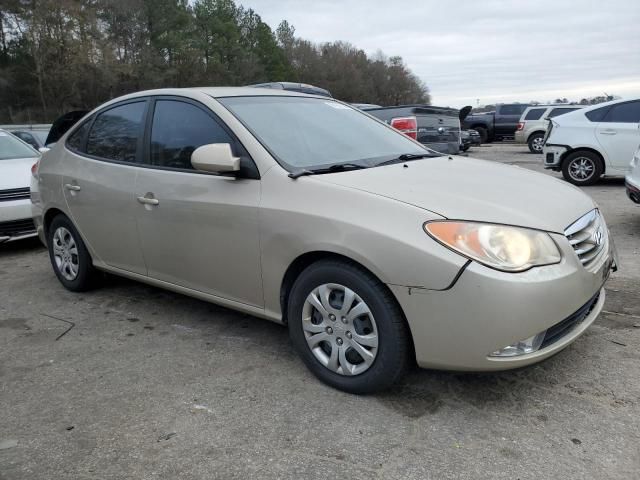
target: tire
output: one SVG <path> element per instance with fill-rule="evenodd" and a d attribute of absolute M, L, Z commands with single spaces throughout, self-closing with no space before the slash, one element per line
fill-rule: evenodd
<path fill-rule="evenodd" d="M 488 132 L 486 128 L 482 127 L 474 127 L 473 130 L 474 130 L 480 135 L 481 143 L 488 143 Z"/>
<path fill-rule="evenodd" d="M 600 178 L 604 171 L 602 159 L 596 153 L 582 150 L 573 152 L 566 157 L 562 164 L 562 169 L 563 177 L 569 182 L 578 186 L 594 185 Z"/>
<path fill-rule="evenodd" d="M 408 327 L 401 310 L 392 295 L 381 282 L 366 270 L 348 261 L 322 260 L 309 266 L 298 277 L 292 287 L 287 308 L 290 338 L 295 348 L 311 372 L 323 382 L 335 388 L 349 393 L 360 394 L 371 393 L 389 388 L 403 376 L 413 355 L 413 349 Z M 344 307 L 344 295 L 351 299 L 350 307 Z"/>
<path fill-rule="evenodd" d="M 53 219 L 48 229 L 47 236 L 47 242 L 50 260 L 55 274 L 64 287 L 71 291 L 78 292 L 89 290 L 95 286 L 97 276 L 97 272 L 93 265 L 91 257 L 80 235 L 70 220 L 65 216 L 60 214 Z"/>
<path fill-rule="evenodd" d="M 535 133 L 530 136 L 528 140 L 528 147 L 531 153 L 538 154 L 543 154 L 543 147 L 544 133 Z"/>

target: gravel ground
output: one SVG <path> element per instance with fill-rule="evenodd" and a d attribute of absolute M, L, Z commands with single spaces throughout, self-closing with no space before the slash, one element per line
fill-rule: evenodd
<path fill-rule="evenodd" d="M 45 251 L 36 241 L 0 246 L 0 479 L 111 479 L 134 478 L 225 479 L 328 478 L 429 479 L 638 478 L 640 457 L 640 209 L 625 197 L 621 180 L 610 180 L 583 190 L 594 197 L 603 210 L 620 252 L 621 269 L 608 281 L 606 310 L 584 336 L 550 360 L 521 370 L 495 374 L 458 374 L 414 369 L 392 392 L 360 398 L 333 390 L 317 382 L 294 355 L 284 327 L 180 295 L 117 278 L 109 278 L 103 288 L 82 295 L 65 291 L 54 277 Z M 495 144 L 472 149 L 470 155 L 540 171 L 541 157 L 528 153 L 526 146 Z"/>

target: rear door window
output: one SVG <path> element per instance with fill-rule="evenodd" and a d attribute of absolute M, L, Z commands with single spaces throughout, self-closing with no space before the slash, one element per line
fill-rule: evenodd
<path fill-rule="evenodd" d="M 617 104 L 612 106 L 602 121 L 604 122 L 617 123 L 640 123 L 640 101 L 633 101 Z"/>
<path fill-rule="evenodd" d="M 546 109 L 547 108 L 535 108 L 528 111 L 524 119 L 525 120 L 539 120 L 542 116 Z"/>
<path fill-rule="evenodd" d="M 138 147 L 143 132 L 146 100 L 117 106 L 98 114 L 89 132 L 86 149 L 87 154 L 109 160 L 134 163 L 138 160 Z"/>

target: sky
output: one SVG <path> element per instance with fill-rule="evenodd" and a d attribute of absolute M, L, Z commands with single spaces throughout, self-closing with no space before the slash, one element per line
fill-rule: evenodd
<path fill-rule="evenodd" d="M 625 98 L 640 97 L 640 0 L 517 0 L 507 1 L 485 0 L 421 0 L 410 2 L 387 0 L 239 0 L 246 8 L 253 8 L 274 30 L 283 18 L 296 28 L 296 36 L 316 42 L 346 41 L 371 54 L 381 49 L 388 56 L 401 55 L 411 70 L 429 86 L 433 105 L 460 107 L 466 105 L 537 101 L 543 102 L 565 97 L 572 101 L 605 93 Z"/>

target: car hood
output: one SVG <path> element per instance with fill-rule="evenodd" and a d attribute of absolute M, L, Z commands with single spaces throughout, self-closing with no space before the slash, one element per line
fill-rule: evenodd
<path fill-rule="evenodd" d="M 383 196 L 428 210 L 449 219 L 469 220 L 514 225 L 561 233 L 574 221 L 595 207 L 594 201 L 576 187 L 547 175 L 512 166 L 460 156 L 445 156 L 380 167 L 315 176 L 319 180 Z"/>
<path fill-rule="evenodd" d="M 37 157 L 33 158 L 27 158 L 4 160 L 0 160 L 0 190 L 20 188 L 27 188 L 30 186 L 31 168 L 38 159 Z"/>

